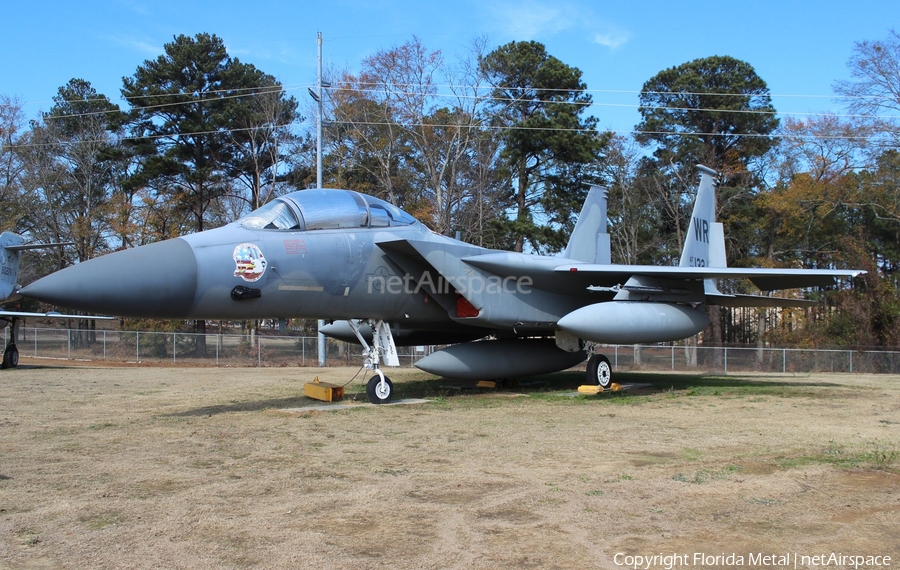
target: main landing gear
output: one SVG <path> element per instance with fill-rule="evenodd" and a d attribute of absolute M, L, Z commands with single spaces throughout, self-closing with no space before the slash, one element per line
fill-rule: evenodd
<path fill-rule="evenodd" d="M 599 354 L 593 354 L 588 361 L 586 374 L 588 384 L 597 384 L 605 390 L 610 387 L 612 378 L 612 368 L 609 360 L 605 355 Z"/>
<path fill-rule="evenodd" d="M 4 369 L 17 367 L 19 360 L 19 353 L 16 345 L 19 329 L 19 321 L 16 317 L 10 320 L 10 336 L 3 354 L 2 364 L 0 368 Z"/>
<path fill-rule="evenodd" d="M 364 364 L 367 369 L 373 369 L 376 374 L 369 379 L 366 388 L 366 393 L 370 402 L 374 404 L 385 404 L 390 402 L 394 392 L 392 381 L 379 369 L 379 361 L 383 360 L 389 366 L 399 366 L 399 360 L 389 325 L 381 320 L 374 322 L 368 320 L 373 332 L 373 346 L 369 346 L 359 329 L 359 324 L 367 321 L 359 321 L 349 320 L 348 322 L 364 349 Z"/>
<path fill-rule="evenodd" d="M 19 355 L 18 350 L 15 344 L 8 344 L 4 351 L 2 363 L 2 369 L 13 368 L 17 367 L 19 359 Z"/>

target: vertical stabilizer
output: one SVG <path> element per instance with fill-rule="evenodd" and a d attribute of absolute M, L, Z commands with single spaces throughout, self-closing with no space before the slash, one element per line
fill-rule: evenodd
<path fill-rule="evenodd" d="M 611 264 L 610 239 L 607 230 L 607 190 L 599 186 L 592 185 L 567 246 L 562 256 L 575 261 L 599 264 Z"/>
<path fill-rule="evenodd" d="M 685 267 L 708 267 L 713 266 L 711 256 L 715 258 L 721 254 L 721 259 L 724 260 L 724 237 L 714 229 L 716 204 L 715 195 L 715 179 L 718 173 L 707 167 L 698 164 L 697 169 L 701 171 L 701 178 L 679 266 Z M 714 242 L 721 242 L 721 252 L 717 251 L 719 244 Z M 720 237 L 715 236 L 717 232 Z"/>
<path fill-rule="evenodd" d="M 21 246 L 25 240 L 20 236 L 11 232 L 3 232 L 0 236 L 0 301 L 6 299 L 12 295 L 16 287 L 16 285 L 21 257 Z"/>

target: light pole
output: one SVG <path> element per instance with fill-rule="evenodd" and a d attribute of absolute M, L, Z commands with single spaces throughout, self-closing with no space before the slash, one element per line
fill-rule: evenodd
<path fill-rule="evenodd" d="M 316 92 L 309 88 L 309 93 L 317 104 L 317 134 L 316 138 L 317 142 L 316 151 L 316 182 L 317 188 L 321 189 L 323 185 L 322 146 L 323 102 L 323 87 L 328 86 L 322 79 L 322 60 L 323 46 L 322 33 L 318 31 L 317 36 L 318 59 L 317 57 L 317 81 Z M 318 332 L 317 338 L 318 348 L 318 365 L 322 367 L 326 366 L 326 340 L 324 334 Z M 325 321 L 320 318 L 317 322 L 317 331 L 319 331 L 325 326 Z"/>

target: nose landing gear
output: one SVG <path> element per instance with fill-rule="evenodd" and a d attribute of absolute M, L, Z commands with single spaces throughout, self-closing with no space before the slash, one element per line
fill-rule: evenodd
<path fill-rule="evenodd" d="M 379 368 L 379 363 L 382 359 L 387 366 L 399 366 L 399 360 L 389 325 L 381 320 L 375 322 L 363 320 L 349 320 L 348 323 L 364 349 L 364 363 L 366 368 L 374 370 L 375 375 L 370 378 L 367 384 L 366 393 L 370 402 L 374 404 L 388 404 L 394 395 L 394 388 L 392 382 Z M 373 332 L 373 346 L 369 346 L 359 329 L 359 324 L 365 322 L 369 323 Z"/>

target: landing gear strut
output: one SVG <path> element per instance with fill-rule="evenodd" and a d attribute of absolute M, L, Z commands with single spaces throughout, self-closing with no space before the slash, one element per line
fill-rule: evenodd
<path fill-rule="evenodd" d="M 379 361 L 383 359 L 388 366 L 399 366 L 399 361 L 389 325 L 383 321 L 369 322 L 373 332 L 373 346 L 369 346 L 359 329 L 359 324 L 363 321 L 348 320 L 350 326 L 364 348 L 364 364 L 367 369 L 373 369 L 376 375 L 371 377 L 367 383 L 366 392 L 369 401 L 374 404 L 385 404 L 390 402 L 394 392 L 393 384 L 389 378 L 383 374 L 379 368 Z"/>

